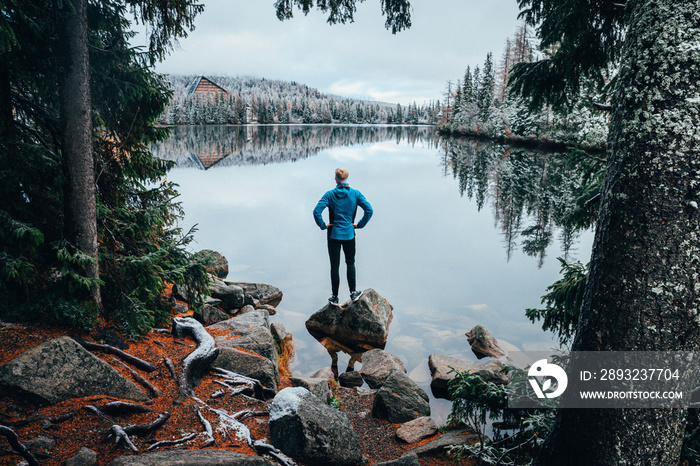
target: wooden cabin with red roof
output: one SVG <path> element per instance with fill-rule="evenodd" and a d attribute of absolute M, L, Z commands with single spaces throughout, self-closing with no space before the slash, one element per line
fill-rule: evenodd
<path fill-rule="evenodd" d="M 188 95 L 209 96 L 213 96 L 226 94 L 228 92 L 226 90 L 209 79 L 203 76 L 199 76 L 189 85 L 186 92 Z"/>

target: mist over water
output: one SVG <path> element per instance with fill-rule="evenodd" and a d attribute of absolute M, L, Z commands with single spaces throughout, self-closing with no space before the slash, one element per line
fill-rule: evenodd
<path fill-rule="evenodd" d="M 400 357 L 411 377 L 430 394 L 429 354 L 440 354 L 476 360 L 463 334 L 477 324 L 485 325 L 497 339 L 523 350 L 548 350 L 558 341 L 525 318 L 525 308 L 538 307 L 547 286 L 559 279 L 559 257 L 588 262 L 593 234 L 580 235 L 559 226 L 565 208 L 572 200 L 573 178 L 558 155 L 477 141 L 439 140 L 434 127 L 296 125 L 288 126 L 210 126 L 174 128 L 171 138 L 153 149 L 156 156 L 178 162 L 168 178 L 178 183 L 185 215 L 183 230 L 197 224 L 193 250 L 214 249 L 229 259 L 229 280 L 265 282 L 281 288 L 285 295 L 272 321 L 281 322 L 294 336 L 296 353 L 292 373 L 303 377 L 331 364 L 330 354 L 305 329 L 306 318 L 324 306 L 331 290 L 325 234 L 313 221 L 312 210 L 325 191 L 334 187 L 334 169 L 340 165 L 350 170 L 349 184 L 362 192 L 374 208 L 374 217 L 364 229 L 357 231 L 357 276 L 359 289 L 373 288 L 395 307 L 386 350 Z M 444 422 L 450 407 L 448 401 L 431 399 L 435 421 Z M 349 298 L 342 264 L 340 300 Z M 338 367 L 342 372 L 351 357 L 341 353 Z"/>

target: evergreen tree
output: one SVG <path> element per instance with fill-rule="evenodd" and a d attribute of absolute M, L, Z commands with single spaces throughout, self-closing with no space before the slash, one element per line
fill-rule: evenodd
<path fill-rule="evenodd" d="M 700 122 L 694 101 L 700 93 L 700 61 L 696 53 L 678 53 L 696 41 L 698 3 L 693 1 L 593 2 L 538 0 L 519 0 L 522 13 L 528 24 L 535 27 L 543 49 L 551 48 L 552 54 L 538 61 L 516 65 L 511 76 L 514 91 L 526 96 L 534 109 L 548 104 L 558 108 L 571 108 L 585 83 L 600 87 L 608 80 L 610 68 L 620 68 L 612 83 L 611 113 L 612 119 L 608 142 L 607 164 L 590 267 L 572 351 L 696 351 L 700 346 L 700 328 L 692 310 L 700 308 L 700 298 L 692 286 L 681 285 L 696 282 L 700 242 L 697 235 L 696 186 L 700 186 L 695 130 Z M 680 409 L 559 409 L 555 425 L 536 464 L 678 464 L 688 411 Z"/>
<path fill-rule="evenodd" d="M 153 159 L 149 151 L 150 143 L 166 136 L 164 131 L 153 127 L 156 117 L 161 114 L 171 93 L 150 67 L 171 38 L 181 35 L 183 23 L 162 25 L 158 21 L 177 18 L 176 9 L 190 2 L 175 1 L 142 7 L 151 11 L 163 9 L 151 32 L 159 37 L 145 53 L 138 53 L 127 43 L 130 35 L 126 4 L 115 2 L 96 2 L 87 4 L 87 33 L 90 68 L 89 111 L 96 126 L 90 135 L 94 158 L 92 190 L 96 190 L 97 229 L 102 302 L 106 315 L 115 317 L 131 332 L 140 333 L 164 317 L 161 299 L 165 281 L 193 284 L 192 290 L 204 289 L 204 270 L 184 252 L 178 230 L 172 227 L 178 214 L 172 184 L 155 184 L 164 178 L 169 164 Z M 62 107 L 60 103 L 58 54 L 60 21 L 55 21 L 58 12 L 51 1 L 9 1 L 0 4 L 0 35 L 4 52 L 0 54 L 0 165 L 3 169 L 0 197 L 8 202 L 0 209 L 0 266 L 1 312 L 8 317 L 52 320 L 84 328 L 91 327 L 97 308 L 80 303 L 86 283 L 82 270 L 91 260 L 74 248 L 61 206 L 72 193 L 64 193 L 66 157 L 61 143 L 65 131 L 56 123 Z M 151 23 L 141 6 L 134 2 L 136 18 Z"/>
<path fill-rule="evenodd" d="M 473 79 L 470 68 L 468 65 L 465 71 L 463 82 L 462 93 L 463 102 L 471 104 L 476 102 L 474 92 Z"/>
<path fill-rule="evenodd" d="M 493 102 L 494 92 L 494 75 L 492 59 L 492 54 L 488 52 L 485 62 L 480 83 L 478 87 L 477 101 L 477 105 L 479 113 L 479 117 L 482 122 L 488 122 Z"/>

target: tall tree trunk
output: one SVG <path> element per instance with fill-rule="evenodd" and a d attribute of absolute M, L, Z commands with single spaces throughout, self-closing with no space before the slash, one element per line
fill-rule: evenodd
<path fill-rule="evenodd" d="M 86 274 L 88 278 L 99 278 L 96 206 L 95 167 L 92 149 L 92 137 L 90 83 L 87 25 L 87 0 L 64 0 L 63 7 L 59 12 L 61 20 L 60 30 L 62 45 L 61 55 L 63 69 L 59 79 L 60 115 L 62 134 L 62 148 L 68 182 L 66 193 L 66 228 L 68 236 L 80 250 L 94 259 L 95 263 L 87 267 Z M 99 286 L 91 292 L 91 299 L 100 307 L 101 303 Z"/>
<path fill-rule="evenodd" d="M 636 0 L 634 5 L 614 98 L 608 156 L 609 160 L 584 303 L 573 350 L 582 351 L 692 351 L 698 349 L 700 330 L 700 212 L 700 162 L 698 129 L 700 109 L 700 52 L 697 32 L 700 25 L 700 0 Z M 537 463 L 548 465 L 577 464 L 678 464 L 687 411 L 680 409 L 562 409 Z"/>

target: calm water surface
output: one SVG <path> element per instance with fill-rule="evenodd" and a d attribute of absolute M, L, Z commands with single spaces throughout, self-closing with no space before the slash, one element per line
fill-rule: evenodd
<path fill-rule="evenodd" d="M 266 282 L 281 288 L 285 295 L 272 321 L 281 322 L 294 336 L 296 356 L 292 369 L 296 376 L 307 376 L 332 362 L 327 350 L 307 333 L 304 323 L 310 315 L 324 306 L 331 291 L 325 232 L 320 231 L 312 219 L 312 210 L 325 191 L 334 187 L 334 169 L 340 165 L 349 169 L 351 186 L 361 191 L 374 207 L 374 216 L 366 228 L 357 232 L 358 289 L 374 288 L 395 307 L 386 350 L 400 357 L 411 377 L 430 393 L 429 354 L 440 354 L 475 359 L 463 334 L 477 324 L 484 324 L 496 338 L 524 350 L 546 350 L 556 345 L 556 339 L 525 318 L 525 308 L 540 307 L 540 297 L 559 276 L 558 256 L 587 262 L 593 238 L 589 232 L 578 236 L 559 227 L 557 220 L 570 198 L 571 176 L 554 155 L 474 141 L 439 141 L 433 128 L 313 126 L 176 127 L 171 139 L 154 149 L 157 156 L 179 162 L 168 177 L 180 185 L 180 198 L 186 214 L 182 228 L 198 225 L 193 249 L 215 249 L 229 259 L 229 280 Z M 448 401 L 431 399 L 434 419 L 443 423 L 449 410 Z M 350 357 L 341 353 L 339 365 L 342 372 Z M 347 284 L 341 282 L 341 300 L 348 297 Z"/>

